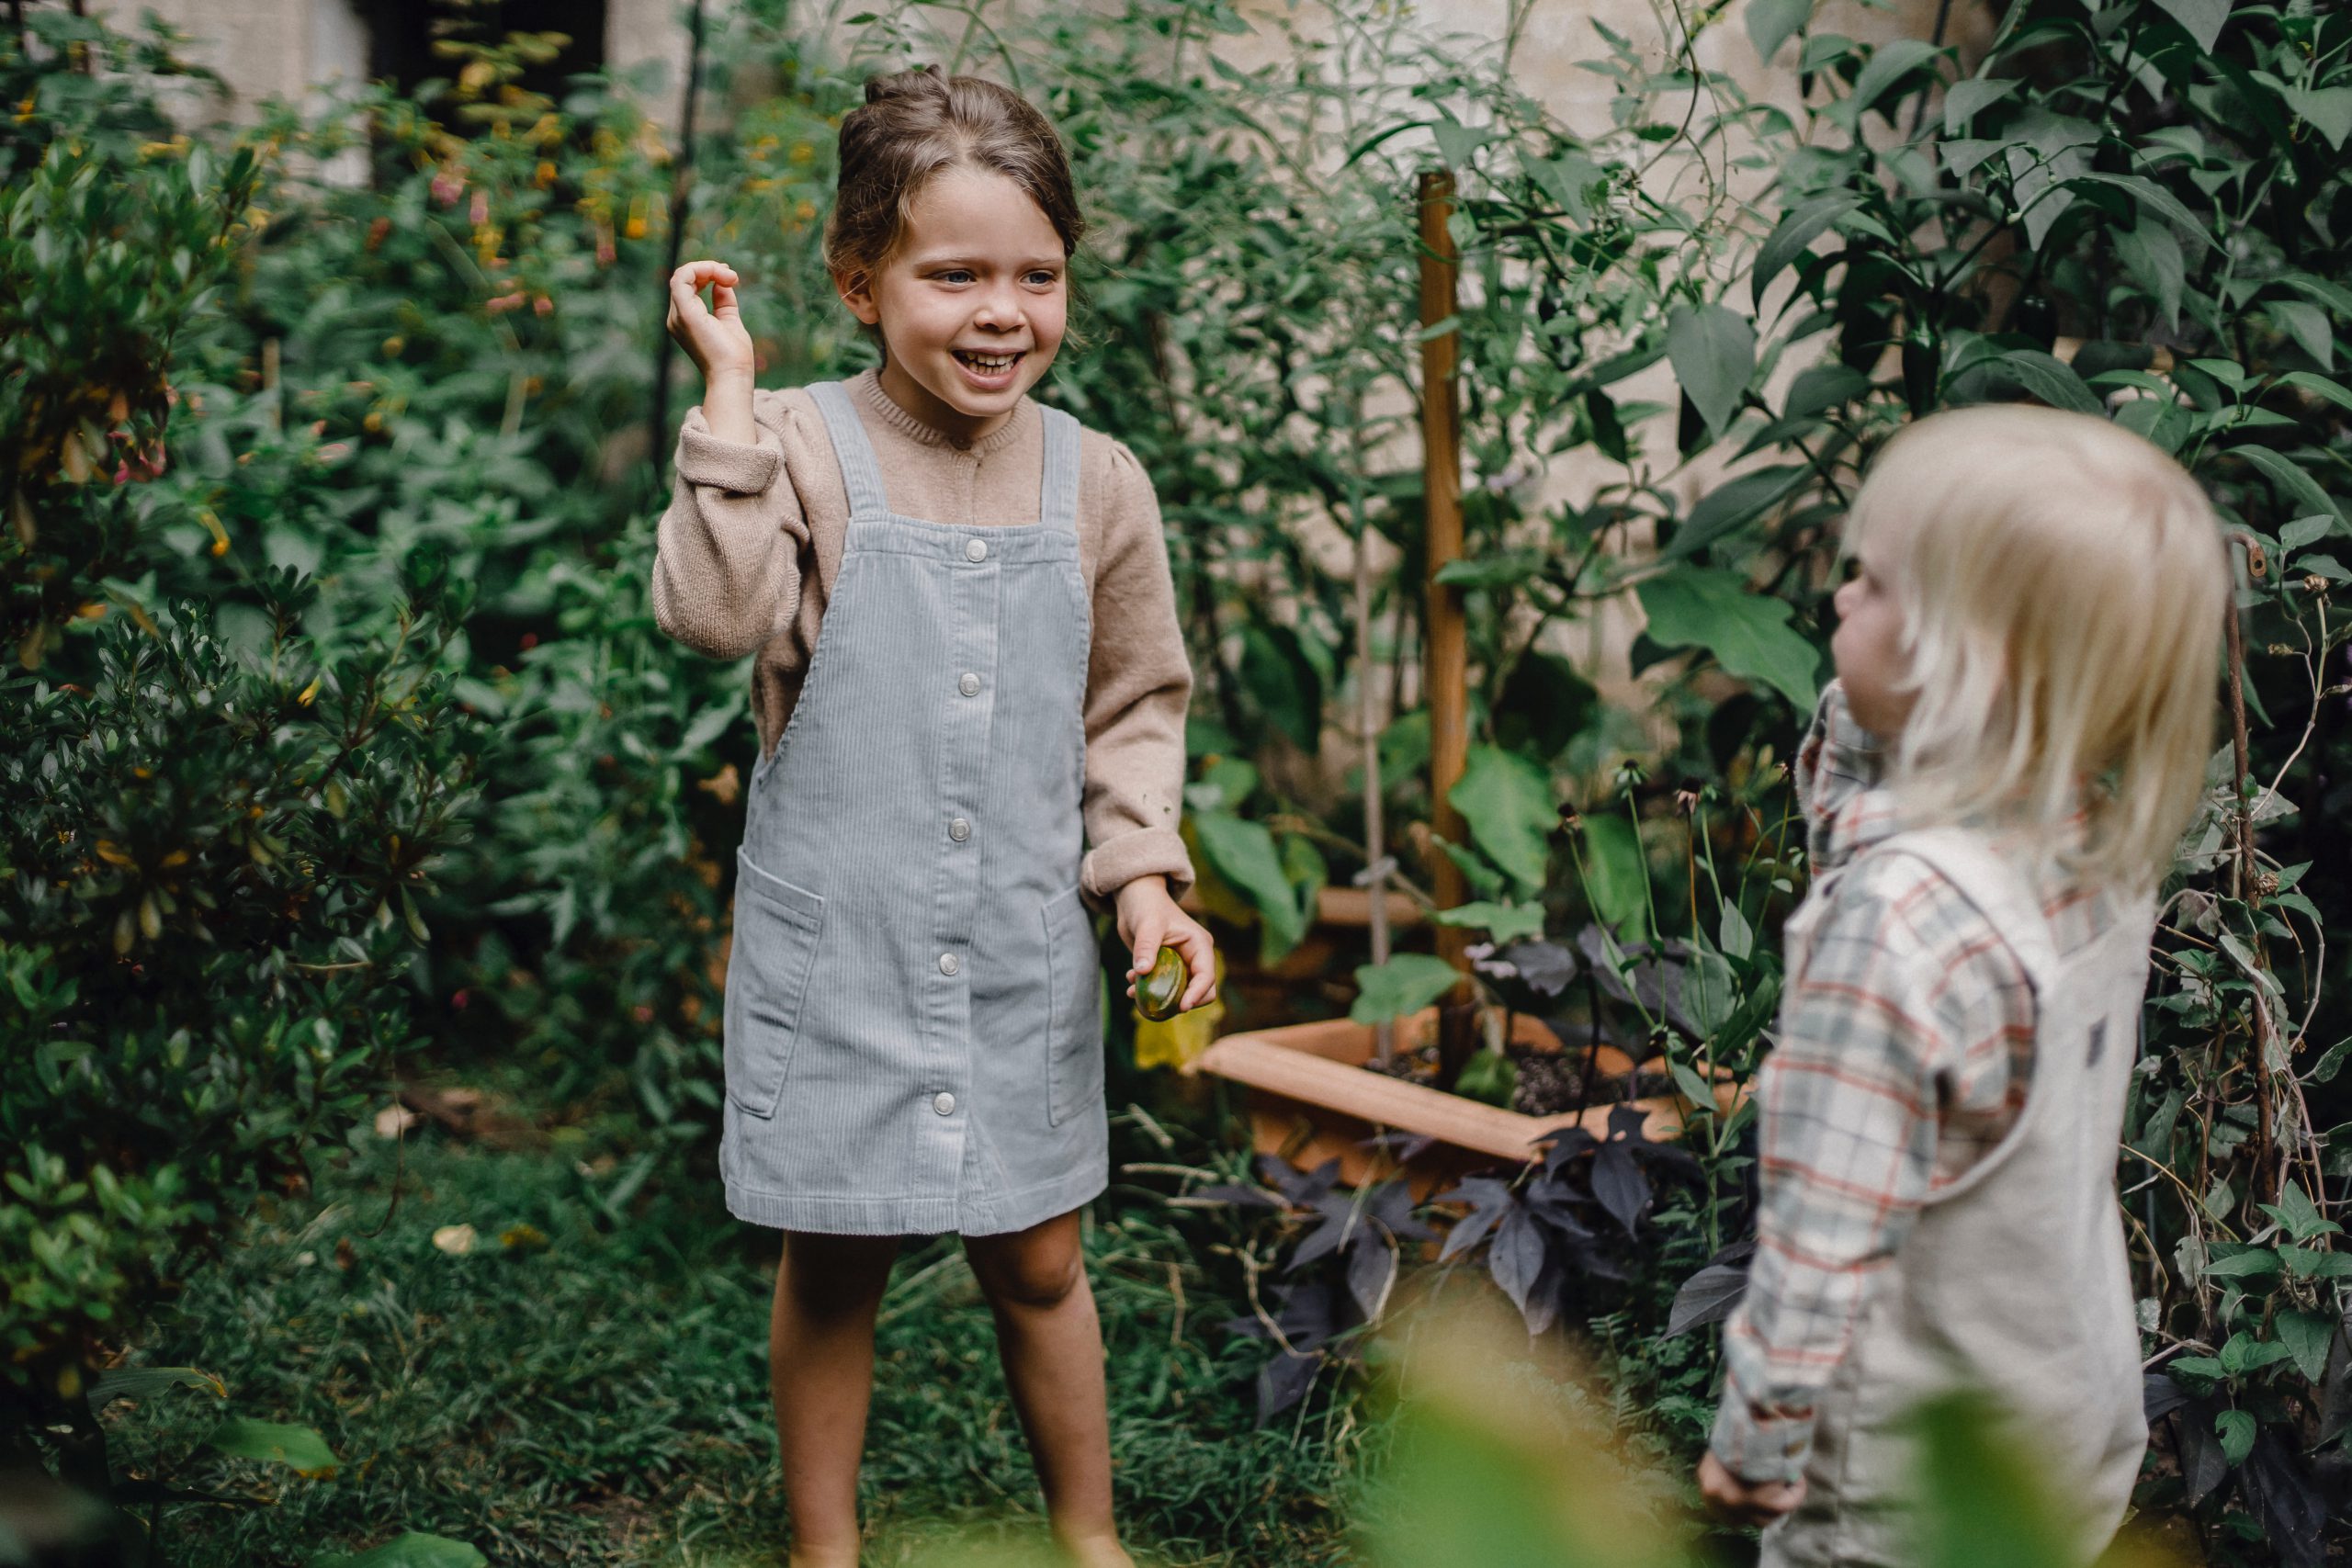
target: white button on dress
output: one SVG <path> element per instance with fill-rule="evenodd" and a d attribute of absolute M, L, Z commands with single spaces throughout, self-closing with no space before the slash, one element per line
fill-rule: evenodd
<path fill-rule="evenodd" d="M 941 955 L 938 961 L 938 966 L 943 976 L 955 976 L 960 971 L 960 960 L 955 953 L 947 953 Z"/>
<path fill-rule="evenodd" d="M 958 689 L 961 694 L 969 697 L 978 695 L 981 683 L 977 672 L 965 672 L 958 681 Z"/>
<path fill-rule="evenodd" d="M 989 552 L 989 546 L 984 540 L 974 538 L 967 541 L 965 550 L 967 560 L 976 563 L 984 561 Z"/>
<path fill-rule="evenodd" d="M 936 1095 L 933 1100 L 933 1108 L 937 1114 L 943 1117 L 952 1115 L 956 1108 L 956 1098 L 952 1092 L 942 1091 Z"/>

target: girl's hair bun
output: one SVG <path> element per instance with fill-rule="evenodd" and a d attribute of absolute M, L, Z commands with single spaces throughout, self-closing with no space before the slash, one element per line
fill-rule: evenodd
<path fill-rule="evenodd" d="M 878 104 L 899 98 L 937 95 L 945 89 L 947 77 L 938 65 L 931 64 L 898 73 L 870 76 L 864 82 L 864 97 L 866 104 Z"/>

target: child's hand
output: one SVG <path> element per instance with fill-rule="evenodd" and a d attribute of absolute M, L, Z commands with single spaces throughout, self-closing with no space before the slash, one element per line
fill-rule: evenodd
<path fill-rule="evenodd" d="M 1715 1516 L 1732 1523 L 1761 1527 L 1793 1510 L 1803 1499 L 1806 1487 L 1803 1478 L 1793 1483 L 1749 1483 L 1735 1475 L 1710 1450 L 1702 1458 L 1697 1479 L 1702 1497 Z"/>
<path fill-rule="evenodd" d="M 756 370 L 753 343 L 742 321 L 738 295 L 740 276 L 729 265 L 715 260 L 701 260 L 682 265 L 670 277 L 670 305 L 665 326 L 702 371 L 707 382 L 737 378 L 748 384 Z M 713 305 L 707 308 L 700 296 L 705 287 L 712 288 Z"/>
<path fill-rule="evenodd" d="M 1154 874 L 1138 878 L 1121 886 L 1116 897 L 1117 928 L 1133 958 L 1127 976 L 1126 996 L 1134 998 L 1136 980 L 1148 972 L 1161 946 L 1174 946 L 1186 963 L 1191 976 L 1178 1009 L 1186 1011 L 1210 1001 L 1216 991 L 1214 947 L 1210 934 L 1181 908 L 1168 892 L 1165 877 Z"/>

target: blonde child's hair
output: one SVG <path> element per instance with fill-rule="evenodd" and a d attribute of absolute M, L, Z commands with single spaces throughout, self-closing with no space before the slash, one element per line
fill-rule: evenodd
<path fill-rule="evenodd" d="M 2177 462 L 2141 436 L 2097 416 L 2026 405 L 1989 405 L 1939 412 L 1900 431 L 1881 449 L 1849 510 L 1844 535 L 1849 553 L 1875 541 L 1901 607 L 1912 711 L 1894 747 L 1889 780 L 1905 820 L 1922 826 L 1986 815 L 2023 834 L 2034 856 L 2090 882 L 2148 890 L 2163 880 L 2203 793 L 2231 576 L 2217 515 L 2197 483 Z"/>

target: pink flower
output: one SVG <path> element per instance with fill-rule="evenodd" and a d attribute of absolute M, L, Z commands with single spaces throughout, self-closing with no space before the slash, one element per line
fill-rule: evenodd
<path fill-rule="evenodd" d="M 465 187 L 465 181 L 454 167 L 446 165 L 436 173 L 430 185 L 431 195 L 445 206 L 454 204 Z"/>

